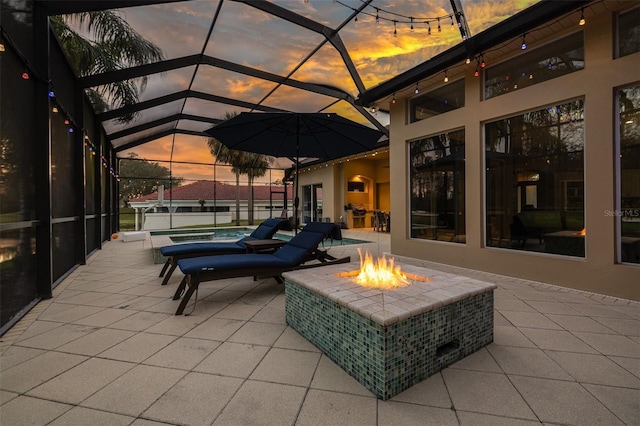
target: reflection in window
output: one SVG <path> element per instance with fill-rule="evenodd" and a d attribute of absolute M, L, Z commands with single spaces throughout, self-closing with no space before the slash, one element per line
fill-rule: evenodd
<path fill-rule="evenodd" d="M 464 78 L 428 92 L 423 95 L 414 98 L 410 100 L 410 121 L 411 123 L 464 107 L 465 103 L 465 95 Z"/>
<path fill-rule="evenodd" d="M 619 120 L 619 149 L 618 179 L 620 188 L 615 215 L 621 234 L 618 247 L 621 262 L 640 263 L 640 85 L 636 85 L 618 90 Z"/>
<path fill-rule="evenodd" d="M 486 242 L 487 246 L 583 257 L 585 253 L 584 236 L 584 163 L 583 159 L 584 141 L 584 102 L 579 100 L 534 111 L 485 124 L 486 204 Z"/>
<path fill-rule="evenodd" d="M 529 51 L 502 63 L 485 69 L 485 99 L 487 99 L 505 94 L 583 69 L 585 65 L 584 60 L 584 52 L 583 33 L 579 32 L 534 50 Z"/>
<path fill-rule="evenodd" d="M 621 13 L 618 17 L 618 21 L 616 39 L 616 57 L 622 57 L 640 51 L 640 7 L 639 7 L 624 13 Z"/>
<path fill-rule="evenodd" d="M 409 147 L 410 153 L 411 229 L 411 237 L 461 243 L 465 243 L 465 131 L 462 129 L 410 142 Z"/>

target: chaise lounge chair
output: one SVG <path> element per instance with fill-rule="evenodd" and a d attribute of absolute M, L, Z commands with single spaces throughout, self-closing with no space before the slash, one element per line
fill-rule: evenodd
<path fill-rule="evenodd" d="M 350 261 L 350 257 L 336 258 L 330 255 L 324 250 L 320 250 L 318 246 L 326 238 L 341 239 L 340 227 L 334 223 L 322 222 L 310 222 L 300 232 L 287 243 L 271 254 L 233 254 L 218 256 L 195 257 L 179 260 L 178 265 L 180 269 L 185 275 L 172 300 L 177 300 L 185 293 L 175 315 L 182 314 L 191 296 L 196 292 L 194 307 L 197 300 L 197 291 L 201 282 L 227 278 L 250 276 L 261 276 L 274 277 L 278 282 L 282 282 L 281 276 L 283 272 L 341 263 L 346 263 Z M 306 264 L 314 260 L 318 262 Z"/>
<path fill-rule="evenodd" d="M 159 277 L 164 277 L 161 285 L 166 285 L 178 265 L 179 260 L 188 258 L 197 257 L 230 254 L 242 254 L 247 252 L 244 242 L 252 240 L 256 240 L 271 239 L 280 228 L 286 230 L 290 227 L 288 219 L 275 218 L 271 218 L 264 221 L 249 235 L 235 242 L 204 242 L 181 244 L 161 247 L 160 251 L 163 256 L 167 256 L 168 258 L 160 273 Z"/>

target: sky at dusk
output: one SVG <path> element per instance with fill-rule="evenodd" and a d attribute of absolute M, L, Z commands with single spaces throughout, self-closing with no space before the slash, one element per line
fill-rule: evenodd
<path fill-rule="evenodd" d="M 121 13 L 135 30 L 162 49 L 166 60 L 200 53 L 301 81 L 337 87 L 357 99 L 358 89 L 338 51 L 321 35 L 239 2 L 224 0 L 208 44 L 206 39 L 219 4 L 218 0 L 197 0 L 123 9 Z M 462 41 L 457 25 L 451 25 L 452 8 L 449 0 L 403 1 L 392 0 L 374 1 L 358 15 L 357 23 L 353 18 L 338 32 L 366 90 L 421 63 Z M 373 125 L 348 102 L 286 86 L 202 64 L 196 71 L 196 67 L 188 67 L 150 76 L 146 89 L 140 96 L 141 101 L 188 89 L 297 112 L 334 112 L 359 123 Z M 205 138 L 177 134 L 153 141 L 118 154 L 122 159 L 132 152 L 152 160 L 174 160 L 172 174 L 190 179 L 213 179 L 212 165 L 183 164 L 178 162 L 214 163 Z M 226 112 L 241 112 L 249 109 L 208 101 L 189 98 L 145 110 L 136 122 L 125 125 L 113 121 L 105 122 L 106 132 L 111 133 L 180 112 L 221 119 Z M 363 2 L 359 0 L 274 0 L 275 4 L 334 29 L 340 27 Z M 537 2 L 533 0 L 461 0 L 465 16 L 472 36 Z M 182 120 L 146 131 L 150 135 L 162 129 L 177 128 L 200 131 L 211 128 L 211 123 Z M 388 115 L 381 112 L 374 117 L 384 125 L 388 125 Z M 115 146 L 137 139 L 138 135 L 113 141 Z M 414 17 L 414 29 L 410 30 L 410 23 L 403 17 Z M 439 33 L 435 20 L 441 16 Z M 374 22 L 377 7 L 380 23 Z M 431 21 L 429 35 L 425 20 Z"/>

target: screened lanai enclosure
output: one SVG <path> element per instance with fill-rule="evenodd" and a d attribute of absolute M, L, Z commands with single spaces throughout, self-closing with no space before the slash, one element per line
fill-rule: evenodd
<path fill-rule="evenodd" d="M 198 218 L 197 225 L 252 224 L 271 216 L 291 215 L 292 185 L 291 159 L 255 156 L 241 159 L 223 151 L 204 132 L 225 119 L 242 112 L 331 112 L 388 134 L 389 116 L 386 106 L 397 96 L 417 90 L 421 79 L 442 73 L 447 77 L 447 67 L 467 58 L 476 58 L 482 50 L 588 2 L 550 2 L 498 0 L 487 2 L 444 0 L 391 4 L 375 0 L 300 1 L 158 0 L 69 1 L 65 0 L 1 0 L 0 63 L 1 68 L 0 189 L 0 335 L 41 299 L 51 298 L 52 289 L 118 231 L 181 226 L 178 217 Z"/>

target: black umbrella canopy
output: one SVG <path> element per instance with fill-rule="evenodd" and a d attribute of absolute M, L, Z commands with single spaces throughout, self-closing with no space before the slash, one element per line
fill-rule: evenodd
<path fill-rule="evenodd" d="M 263 154 L 278 157 L 286 157 L 296 159 L 300 157 L 311 157 L 325 159 L 334 159 L 374 149 L 384 133 L 344 118 L 334 113 L 250 113 L 244 112 L 206 131 L 210 135 L 231 149 Z"/>
<path fill-rule="evenodd" d="M 296 169 L 294 211 L 294 222 L 297 226 L 299 200 L 298 195 L 298 169 L 300 156 L 327 159 L 334 159 L 375 149 L 378 142 L 384 134 L 379 131 L 344 118 L 334 113 L 258 113 L 244 112 L 206 131 L 210 135 L 231 149 L 279 157 L 286 157 L 294 159 Z"/>

